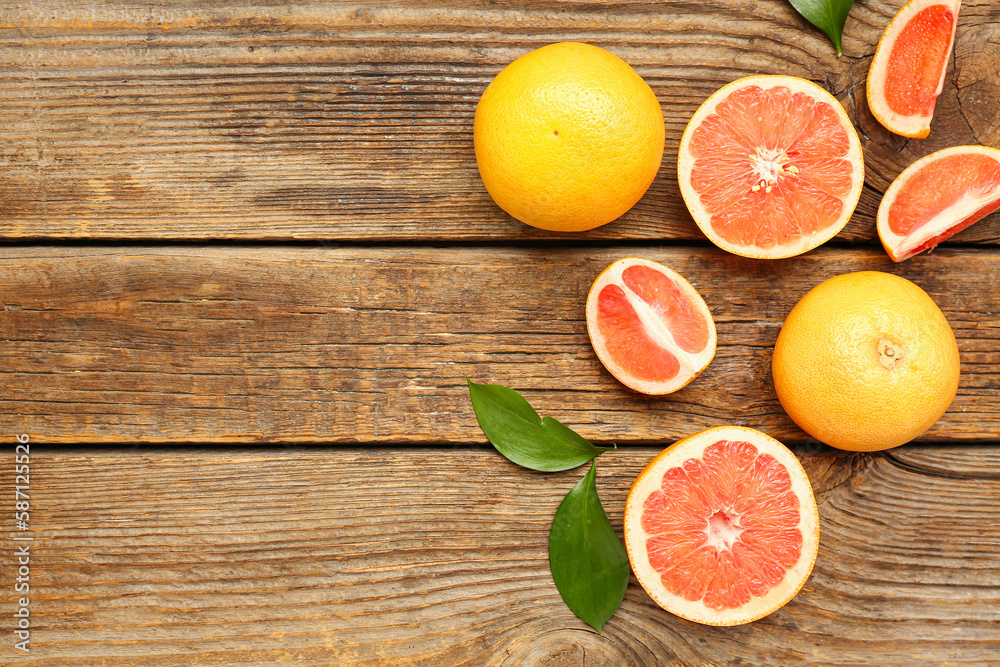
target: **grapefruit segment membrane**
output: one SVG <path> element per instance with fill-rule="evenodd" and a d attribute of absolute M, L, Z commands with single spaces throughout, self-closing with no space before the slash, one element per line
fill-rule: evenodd
<path fill-rule="evenodd" d="M 588 334 L 598 358 L 608 371 L 629 388 L 646 394 L 667 394 L 684 387 L 706 368 L 714 356 L 716 345 L 716 330 L 710 312 L 698 292 L 679 274 L 658 263 L 639 258 L 624 258 L 613 263 L 598 276 L 589 293 L 586 308 Z"/>
<path fill-rule="evenodd" d="M 928 136 L 937 98 L 943 89 L 949 57 L 954 43 L 961 0 L 912 0 L 901 8 L 886 28 L 878 45 L 869 70 L 866 87 L 869 107 L 877 120 L 891 132 L 907 137 L 920 138 Z"/>
<path fill-rule="evenodd" d="M 681 194 L 695 222 L 712 242 L 731 253 L 754 258 L 782 258 L 801 254 L 832 238 L 846 225 L 856 206 L 863 186 L 864 170 L 860 141 L 842 106 L 831 94 L 812 82 L 791 76 L 753 76 L 731 82 L 712 95 L 695 113 L 682 136 L 678 161 L 678 175 Z"/>
<path fill-rule="evenodd" d="M 786 604 L 803 586 L 815 563 L 819 539 L 819 519 L 811 484 L 796 456 L 776 440 L 756 430 L 738 426 L 718 426 L 684 438 L 658 455 L 639 475 L 632 487 L 626 503 L 624 527 L 626 549 L 633 569 L 641 585 L 659 606 L 687 620 L 713 625 L 736 625 L 759 619 Z"/>
<path fill-rule="evenodd" d="M 938 244 L 1000 208 L 1000 150 L 982 146 L 958 146 L 937 151 L 911 164 L 893 182 L 884 195 L 877 214 L 877 227 L 880 239 L 889 256 L 896 262 L 905 260 Z"/>

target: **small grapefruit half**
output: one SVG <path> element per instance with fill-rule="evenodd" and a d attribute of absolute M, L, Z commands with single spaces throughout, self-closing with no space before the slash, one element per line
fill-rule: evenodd
<path fill-rule="evenodd" d="M 877 229 L 883 245 L 893 261 L 900 262 L 936 245 L 1000 208 L 1000 150 L 982 146 L 957 146 L 935 152 L 913 163 L 902 172 L 889 187 L 881 202 L 877 217 Z"/>
<path fill-rule="evenodd" d="M 928 136 L 936 101 L 942 91 L 949 57 L 954 41 L 961 0 L 910 0 L 894 17 L 883 33 L 870 66 L 867 82 L 868 103 L 874 117 L 891 132 L 908 137 L 920 138 Z"/>
<path fill-rule="evenodd" d="M 666 394 L 680 389 L 700 374 L 714 358 L 716 346 L 716 330 L 710 311 L 697 291 L 680 275 L 659 263 L 639 258 L 623 258 L 613 263 L 598 276 L 589 292 L 586 308 L 588 334 L 598 358 L 610 373 L 629 388 L 647 394 Z"/>
<path fill-rule="evenodd" d="M 755 258 L 781 258 L 801 254 L 831 239 L 846 225 L 856 207 L 864 182 L 864 165 L 859 138 L 840 102 L 820 86 L 799 77 L 762 75 L 740 79 L 719 89 L 696 111 L 683 134 L 679 150 L 678 175 L 681 194 L 697 225 L 713 243 L 734 254 Z"/>
<path fill-rule="evenodd" d="M 659 454 L 638 476 L 627 498 L 624 520 L 625 546 L 637 580 L 658 605 L 677 616 L 700 623 L 729 626 L 752 622 L 777 610 L 794 597 L 808 578 L 815 563 L 819 540 L 819 517 L 810 480 L 795 455 L 778 441 L 754 429 L 738 426 L 717 426 L 683 439 Z"/>

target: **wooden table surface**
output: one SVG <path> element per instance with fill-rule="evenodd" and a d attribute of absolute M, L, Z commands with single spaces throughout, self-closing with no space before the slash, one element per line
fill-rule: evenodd
<path fill-rule="evenodd" d="M 994 0 L 964 2 L 951 64 L 929 138 L 911 141 L 886 132 L 866 108 L 864 82 L 877 39 L 903 0 L 858 0 L 846 24 L 843 58 L 783 0 L 733 1 L 409 0 L 371 5 L 278 0 L 148 1 L 13 0 L 0 9 L 0 361 L 3 525 L 0 665 L 451 665 L 1000 664 L 1000 215 L 990 216 L 931 253 L 895 266 L 876 243 L 873 218 L 883 191 L 904 166 L 933 150 L 961 143 L 1000 146 L 1000 5 Z M 789 443 L 804 461 L 820 502 L 822 540 L 813 576 L 792 603 L 758 623 L 728 629 L 697 626 L 661 611 L 634 581 L 601 638 L 569 612 L 552 584 L 547 561 L 548 524 L 561 498 L 585 471 L 533 474 L 510 464 L 489 447 L 472 414 L 464 377 L 520 389 L 542 414 L 555 416 L 598 444 L 617 443 L 599 462 L 598 488 L 617 531 L 630 483 L 655 453 L 681 436 L 724 422 L 754 426 Z M 478 97 L 504 65 L 532 48 L 569 39 L 602 45 L 631 63 L 662 101 L 667 135 L 663 167 L 645 198 L 622 219 L 590 233 L 562 235 L 533 230 L 495 207 L 477 175 L 471 125 Z M 856 215 L 837 239 L 801 257 L 773 262 L 738 259 L 705 242 L 681 202 L 674 167 L 680 134 L 697 105 L 725 82 L 754 73 L 791 74 L 818 81 L 844 103 L 864 142 L 867 182 Z M 937 300 L 956 332 L 962 359 L 961 386 L 951 410 L 919 442 L 875 455 L 838 452 L 809 440 L 781 411 L 770 381 L 770 353 L 785 314 L 806 291 L 825 278 L 862 268 L 889 271 L 916 281 Z M 604 265 L 627 254 L 663 261 L 687 277 L 703 294 L 718 324 L 719 354 L 703 376 L 675 395 L 652 399 L 628 391 L 602 369 L 588 342 L 582 308 L 590 284 Z M 16 549 L 30 544 L 30 654 L 14 648 Z M 17 434 L 30 436 L 30 531 L 15 529 L 14 445 Z"/>

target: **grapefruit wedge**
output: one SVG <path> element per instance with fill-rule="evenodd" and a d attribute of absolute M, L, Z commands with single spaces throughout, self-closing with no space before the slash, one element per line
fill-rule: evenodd
<path fill-rule="evenodd" d="M 627 498 L 624 519 L 625 544 L 631 566 L 640 584 L 658 605 L 677 616 L 700 623 L 724 626 L 748 623 L 774 612 L 794 597 L 808 579 L 816 559 L 819 540 L 819 518 L 811 484 L 796 456 L 777 440 L 751 428 L 721 425 L 684 438 L 655 457 L 636 479 Z"/>
<path fill-rule="evenodd" d="M 898 176 L 885 193 L 877 213 L 877 229 L 883 246 L 894 261 L 900 262 L 936 245 L 1000 208 L 1000 150 L 982 146 L 958 146 L 937 151 L 913 163 Z"/>
<path fill-rule="evenodd" d="M 883 33 L 870 66 L 867 82 L 867 94 L 870 110 L 877 120 L 890 131 L 901 136 L 920 138 L 928 136 L 937 98 L 942 91 L 949 57 L 954 43 L 960 4 L 960 0 L 910 0 L 894 17 Z"/>
<path fill-rule="evenodd" d="M 828 91 L 804 79 L 787 76 L 752 76 L 732 82 L 713 94 L 695 113 L 684 132 L 679 149 L 678 175 L 681 194 L 697 225 L 713 243 L 730 252 L 751 258 L 782 258 L 801 254 L 832 238 L 846 225 L 856 206 L 863 187 L 864 166 L 859 138 L 842 106 Z"/>
<path fill-rule="evenodd" d="M 586 317 L 589 337 L 599 360 L 614 377 L 631 389 L 645 394 L 667 394 L 682 388 L 703 371 L 714 357 L 716 346 L 716 329 L 709 310 L 700 295 L 683 277 L 661 264 L 640 258 L 624 258 L 613 263 L 598 276 L 589 293 L 586 306 Z"/>

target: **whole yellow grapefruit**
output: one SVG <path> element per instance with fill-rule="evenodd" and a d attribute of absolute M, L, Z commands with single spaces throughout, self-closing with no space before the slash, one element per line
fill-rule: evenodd
<path fill-rule="evenodd" d="M 899 446 L 926 432 L 946 411 L 956 395 L 960 371 L 959 354 L 955 337 L 943 313 L 927 293 L 907 279 L 881 272 L 865 271 L 836 276 L 816 286 L 798 302 L 786 319 L 775 345 L 772 368 L 775 390 L 785 411 L 807 433 L 830 446 L 853 451 L 877 451 Z"/>
<path fill-rule="evenodd" d="M 598 46 L 569 42 L 548 45 L 521 56 L 500 72 L 483 93 L 476 110 L 474 125 L 475 154 L 483 183 L 496 204 L 515 218 L 537 228 L 565 232 L 585 231 L 615 220 L 635 205 L 650 186 L 660 166 L 664 145 L 664 120 L 658 100 L 646 82 L 623 60 Z"/>

